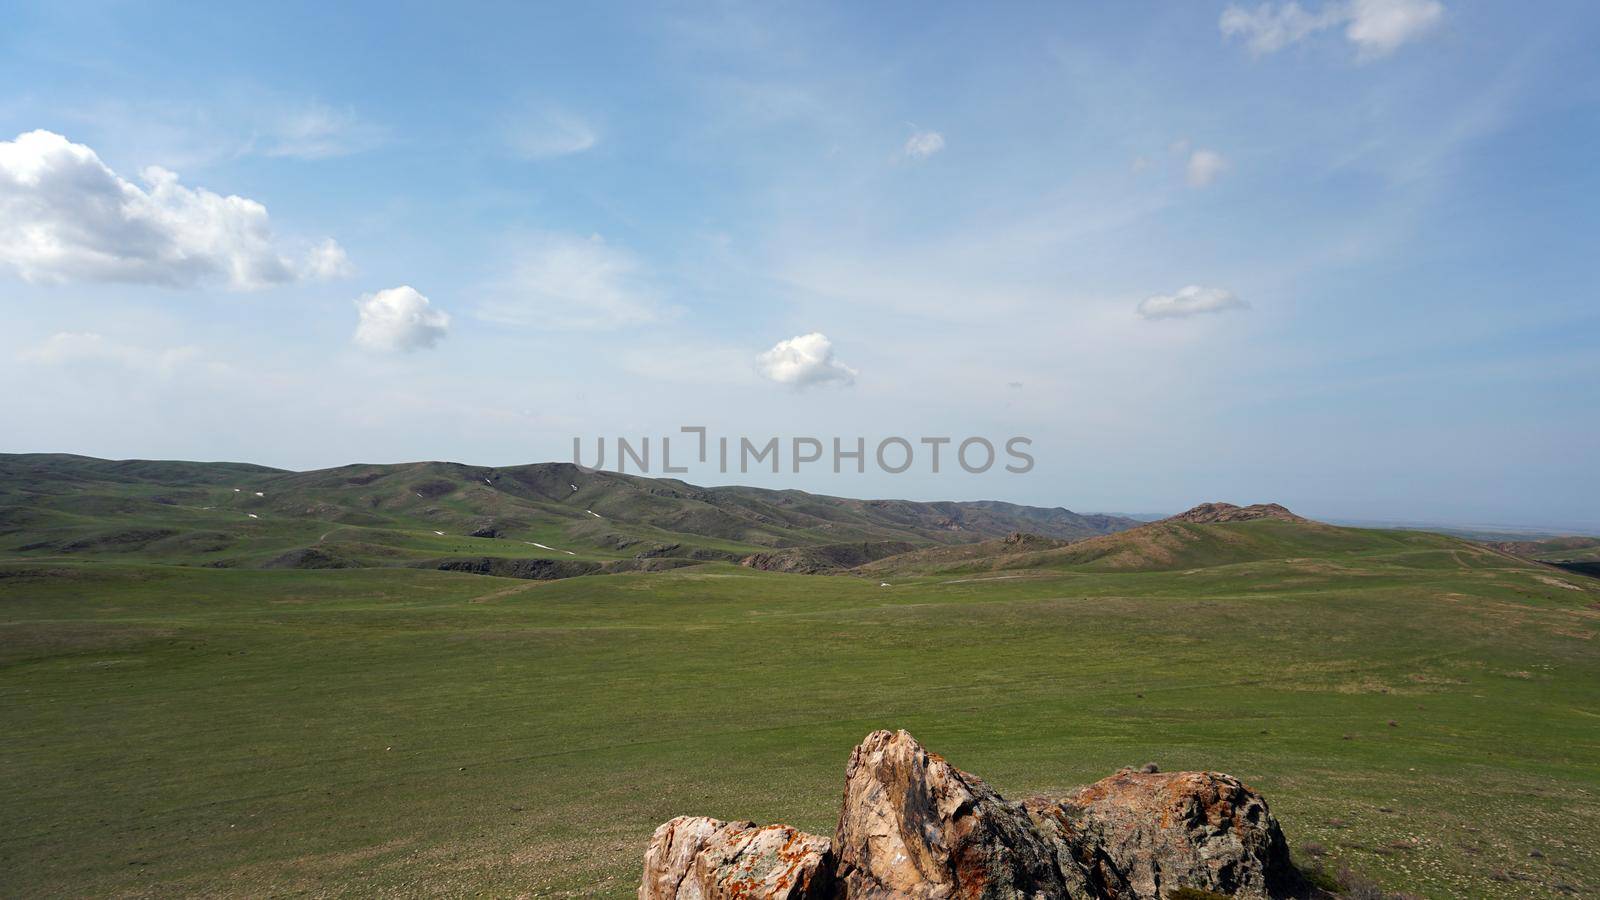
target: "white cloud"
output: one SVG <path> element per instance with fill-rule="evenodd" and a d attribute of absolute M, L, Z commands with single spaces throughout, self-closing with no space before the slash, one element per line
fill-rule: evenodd
<path fill-rule="evenodd" d="M 183 286 L 219 282 L 233 289 L 252 289 L 314 277 L 326 277 L 347 268 L 342 249 L 329 239 L 298 260 L 284 254 L 273 237 L 266 208 L 256 201 L 183 186 L 175 173 L 153 166 L 142 171 L 143 188 L 124 179 L 105 165 L 91 148 L 43 130 L 24 133 L 13 141 L 0 141 L 0 268 L 9 268 L 29 282 L 120 282 Z"/>
<path fill-rule="evenodd" d="M 664 318 L 667 314 L 642 274 L 642 267 L 633 255 L 607 243 L 599 236 L 543 235 L 530 240 L 516 251 L 508 280 L 490 290 L 494 297 L 477 309 L 479 317 L 498 323 L 572 329 L 606 329 L 646 323 Z"/>
<path fill-rule="evenodd" d="M 599 135 L 589 123 L 580 117 L 561 109 L 547 108 L 523 112 L 506 126 L 506 138 L 513 152 L 526 159 L 539 160 L 581 153 L 594 147 L 599 141 Z"/>
<path fill-rule="evenodd" d="M 831 383 L 845 385 L 852 384 L 858 371 L 834 359 L 832 342 L 822 333 L 813 332 L 781 341 L 757 358 L 757 370 L 762 376 L 778 383 L 804 386 Z"/>
<path fill-rule="evenodd" d="M 1437 0 L 1355 0 L 1353 13 L 1345 30 L 1346 37 L 1358 46 L 1364 57 L 1377 57 L 1387 55 L 1404 43 L 1426 34 L 1439 24 L 1443 17 L 1445 7 Z"/>
<path fill-rule="evenodd" d="M 919 131 L 910 136 L 904 146 L 903 151 L 906 156 L 913 159 L 925 159 L 941 151 L 945 145 L 945 139 L 941 133 L 934 131 Z"/>
<path fill-rule="evenodd" d="M 1197 149 L 1190 155 L 1186 165 L 1186 180 L 1191 187 L 1204 187 L 1213 183 L 1229 167 L 1226 159 L 1217 152 L 1206 149 Z"/>
<path fill-rule="evenodd" d="M 418 350 L 432 347 L 448 333 L 450 315 L 432 307 L 428 298 L 409 286 L 400 286 L 365 295 L 356 301 L 360 321 L 353 337 L 355 343 L 369 349 L 389 352 Z"/>
<path fill-rule="evenodd" d="M 319 279 L 332 279 L 346 277 L 354 274 L 355 270 L 343 248 L 333 239 L 329 238 L 314 246 L 307 254 L 303 270 L 311 277 Z"/>
<path fill-rule="evenodd" d="M 1368 59 L 1387 55 L 1405 43 L 1425 35 L 1442 20 L 1445 8 L 1439 0 L 1334 0 L 1311 12 L 1291 0 L 1284 3 L 1264 2 L 1252 9 L 1232 4 L 1222 12 L 1218 25 L 1225 37 L 1241 37 L 1253 52 L 1259 54 L 1273 53 L 1321 31 L 1343 25 L 1346 39 L 1356 46 L 1359 58 Z"/>
<path fill-rule="evenodd" d="M 1217 313 L 1232 309 L 1247 309 L 1248 304 L 1236 297 L 1232 292 L 1218 288 L 1207 288 L 1191 285 L 1183 288 L 1171 295 L 1155 295 L 1142 300 L 1137 308 L 1138 315 L 1145 319 L 1184 318 L 1202 314 Z"/>
<path fill-rule="evenodd" d="M 136 371 L 167 374 L 199 356 L 195 347 L 177 347 L 157 350 L 123 343 L 93 332 L 61 332 L 53 335 L 38 346 L 23 351 L 19 358 L 25 362 L 39 365 L 68 367 L 89 364 L 108 364 Z"/>

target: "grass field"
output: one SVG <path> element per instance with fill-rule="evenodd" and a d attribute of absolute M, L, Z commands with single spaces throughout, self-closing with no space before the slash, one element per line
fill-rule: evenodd
<path fill-rule="evenodd" d="M 1600 583 L 1491 554 L 1463 554 L 1452 541 L 1382 539 L 1263 560 L 1160 571 L 1047 570 L 890 579 L 780 575 L 715 563 L 669 572 L 534 582 L 408 569 L 265 571 L 39 559 L 0 561 L 0 895 L 349 894 L 357 893 L 630 896 L 649 831 L 680 812 L 785 822 L 830 832 L 849 748 L 872 728 L 901 727 L 1011 796 L 1064 789 L 1133 763 L 1230 771 L 1266 793 L 1293 846 L 1364 872 L 1389 888 L 1433 897 L 1591 895 L 1600 891 Z"/>

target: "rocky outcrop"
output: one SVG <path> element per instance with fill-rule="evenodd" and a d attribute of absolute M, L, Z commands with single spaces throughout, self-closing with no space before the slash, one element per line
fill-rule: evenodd
<path fill-rule="evenodd" d="M 685 900 L 758 900 L 823 900 L 832 896 L 832 862 L 827 839 L 798 831 L 785 825 L 756 826 L 750 822 L 730 823 L 710 818 L 682 816 L 665 823 L 656 830 L 646 854 L 644 874 L 638 893 L 639 899 L 678 898 Z"/>
<path fill-rule="evenodd" d="M 861 565 L 914 550 L 916 545 L 901 541 L 873 541 L 830 544 L 785 549 L 752 554 L 741 559 L 740 565 L 761 570 L 805 574 L 837 573 Z"/>
<path fill-rule="evenodd" d="M 834 840 L 840 896 L 854 898 L 902 898 L 1080 896 L 1083 878 L 1070 859 L 1067 873 L 1059 870 L 1057 848 L 1032 825 L 1024 808 L 1009 803 L 978 778 L 957 769 L 925 749 L 906 732 L 879 731 L 868 736 L 852 753 L 847 769 L 843 809 Z"/>
<path fill-rule="evenodd" d="M 1007 553 L 1015 553 L 1034 552 L 1059 548 L 1066 545 L 1066 541 L 1051 538 L 1036 534 L 1023 532 L 1012 532 L 1004 538 L 1001 544 L 1001 551 Z"/>
<path fill-rule="evenodd" d="M 1184 522 L 1196 524 L 1213 524 L 1272 519 L 1289 522 L 1306 523 L 1310 521 L 1293 513 L 1285 507 L 1277 503 L 1257 504 L 1241 507 L 1233 504 L 1217 502 L 1201 504 L 1163 521 Z"/>
<path fill-rule="evenodd" d="M 263 569 L 329 569 L 356 568 L 358 564 L 332 553 L 327 552 L 314 547 L 305 547 L 287 551 L 260 564 Z"/>
<path fill-rule="evenodd" d="M 1036 821 L 1051 826 L 1106 896 L 1158 898 L 1177 888 L 1192 888 L 1235 897 L 1266 898 L 1293 895 L 1299 883 L 1284 836 L 1261 796 L 1230 775 L 1208 772 L 1158 773 L 1123 771 L 1062 799 L 1034 798 L 1024 802 Z"/>
<path fill-rule="evenodd" d="M 1246 898 L 1299 897 L 1299 881 L 1281 831 L 1261 796 L 1231 776 L 1207 772 L 1156 773 L 1126 770 L 1062 798 L 1036 797 L 1020 803 L 1008 801 L 979 779 L 924 749 L 908 732 L 877 731 L 855 748 L 848 763 L 842 811 L 832 841 L 781 826 L 681 817 L 658 827 L 646 855 L 639 900 L 706 898 L 835 898 L 839 900 L 1160 900 L 1181 887 Z"/>
<path fill-rule="evenodd" d="M 556 580 L 589 575 L 663 571 L 695 564 L 693 560 L 677 559 L 612 560 L 604 563 L 582 560 L 493 557 L 466 557 L 428 560 L 413 563 L 413 567 L 500 577 L 539 580 Z"/>

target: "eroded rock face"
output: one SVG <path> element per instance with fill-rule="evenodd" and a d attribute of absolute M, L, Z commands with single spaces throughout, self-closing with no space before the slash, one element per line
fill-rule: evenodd
<path fill-rule="evenodd" d="M 785 825 L 756 826 L 750 822 L 726 822 L 710 818 L 681 816 L 657 828 L 646 853 L 643 878 L 638 893 L 639 900 L 819 900 L 832 896 L 832 863 L 828 839 L 798 831 Z"/>
<path fill-rule="evenodd" d="M 832 842 L 787 827 L 681 816 L 657 828 L 646 855 L 639 900 L 712 900 L 716 898 L 771 898 L 860 900 L 1160 900 L 1176 888 L 1194 888 L 1247 899 L 1298 896 L 1301 886 L 1281 830 L 1261 796 L 1232 776 L 1208 772 L 1121 772 L 1064 798 L 1036 797 L 1018 804 L 1008 801 L 983 782 L 926 750 L 908 732 L 877 731 L 867 737 L 851 754 L 839 822 Z"/>
<path fill-rule="evenodd" d="M 868 736 L 853 752 L 847 768 L 843 808 L 834 839 L 839 896 L 851 898 L 1015 898 L 1085 896 L 1081 875 L 1071 884 L 1077 863 L 1067 858 L 1068 873 L 1059 869 L 1057 848 L 1033 826 L 1023 808 L 1009 803 L 977 777 L 959 770 L 923 748 L 906 732 L 879 731 Z"/>
<path fill-rule="evenodd" d="M 1209 772 L 1151 773 L 1124 771 L 1059 800 L 1036 798 L 1025 803 L 1037 822 L 1054 824 L 1060 840 L 1085 868 L 1099 891 L 1109 896 L 1156 900 L 1175 888 L 1191 887 L 1236 897 L 1263 898 L 1289 895 L 1299 885 L 1287 844 L 1263 797 L 1232 776 Z"/>

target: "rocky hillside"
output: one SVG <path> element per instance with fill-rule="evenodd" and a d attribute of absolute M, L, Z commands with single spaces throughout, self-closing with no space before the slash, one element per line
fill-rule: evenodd
<path fill-rule="evenodd" d="M 1123 771 L 1066 796 L 1009 801 L 979 779 L 927 751 L 908 732 L 877 731 L 855 748 L 847 764 L 842 808 L 832 836 L 809 835 L 790 827 L 682 816 L 658 827 L 646 852 L 638 900 L 721 898 L 812 900 L 890 900 L 896 898 L 987 898 L 1099 900 L 1144 900 L 1337 896 L 1338 884 L 1316 872 L 1309 878 L 1294 866 L 1285 838 L 1264 797 L 1230 775 L 1212 772 Z"/>
<path fill-rule="evenodd" d="M 867 576 L 925 572 L 946 572 L 1005 568 L 1015 562 L 1043 552 L 1067 546 L 1070 542 L 1035 534 L 1015 532 L 1002 539 L 955 546 L 938 546 L 921 548 L 857 567 L 854 573 Z"/>

